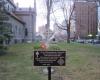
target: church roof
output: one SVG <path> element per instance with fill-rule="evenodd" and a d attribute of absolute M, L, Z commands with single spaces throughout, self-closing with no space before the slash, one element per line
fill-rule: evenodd
<path fill-rule="evenodd" d="M 12 0 L 8 0 L 11 1 L 13 3 L 15 2 Z"/>
<path fill-rule="evenodd" d="M 13 13 L 11 12 L 6 12 L 6 13 L 18 21 L 23 24 L 25 24 L 25 22 L 23 21 L 17 16 Z"/>
<path fill-rule="evenodd" d="M 13 0 L 6 0 L 11 4 L 16 8 L 16 7 Z"/>
<path fill-rule="evenodd" d="M 16 15 L 23 15 L 21 16 L 33 14 L 34 15 L 35 14 L 36 16 L 35 10 L 34 12 L 34 8 L 18 8 L 15 12 Z"/>
<path fill-rule="evenodd" d="M 34 8 L 29 7 L 31 8 L 18 8 L 17 7 L 16 12 L 35 12 Z"/>

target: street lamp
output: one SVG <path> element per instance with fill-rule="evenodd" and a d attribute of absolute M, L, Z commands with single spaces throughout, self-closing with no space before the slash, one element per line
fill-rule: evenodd
<path fill-rule="evenodd" d="M 99 39 L 99 35 L 97 33 L 96 38 Z"/>
<path fill-rule="evenodd" d="M 87 36 L 91 37 L 94 35 L 90 34 Z"/>
<path fill-rule="evenodd" d="M 91 40 L 91 44 L 92 43 L 94 42 L 93 37 L 93 36 L 94 35 L 90 34 L 88 35 Z"/>

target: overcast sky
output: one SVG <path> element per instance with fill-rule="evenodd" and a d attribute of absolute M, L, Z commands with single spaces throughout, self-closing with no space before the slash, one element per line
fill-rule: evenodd
<path fill-rule="evenodd" d="M 32 6 L 33 8 L 34 4 L 34 0 L 14 0 L 15 4 L 16 3 L 18 2 L 20 7 L 28 7 Z"/>

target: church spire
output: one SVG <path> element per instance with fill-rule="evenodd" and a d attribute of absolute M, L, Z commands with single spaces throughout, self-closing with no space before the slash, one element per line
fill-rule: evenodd
<path fill-rule="evenodd" d="M 36 0 L 34 0 L 34 10 L 36 13 Z"/>

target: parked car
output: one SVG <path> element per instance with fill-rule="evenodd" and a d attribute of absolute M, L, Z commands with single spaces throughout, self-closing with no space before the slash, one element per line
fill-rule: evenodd
<path fill-rule="evenodd" d="M 78 39 L 80 40 L 76 40 L 76 42 L 80 43 L 84 43 L 84 40 L 82 39 Z"/>
<path fill-rule="evenodd" d="M 89 39 L 85 41 L 87 42 L 85 43 L 93 43 L 93 39 Z"/>
<path fill-rule="evenodd" d="M 100 40 L 94 39 L 93 42 L 93 44 L 100 44 Z"/>

